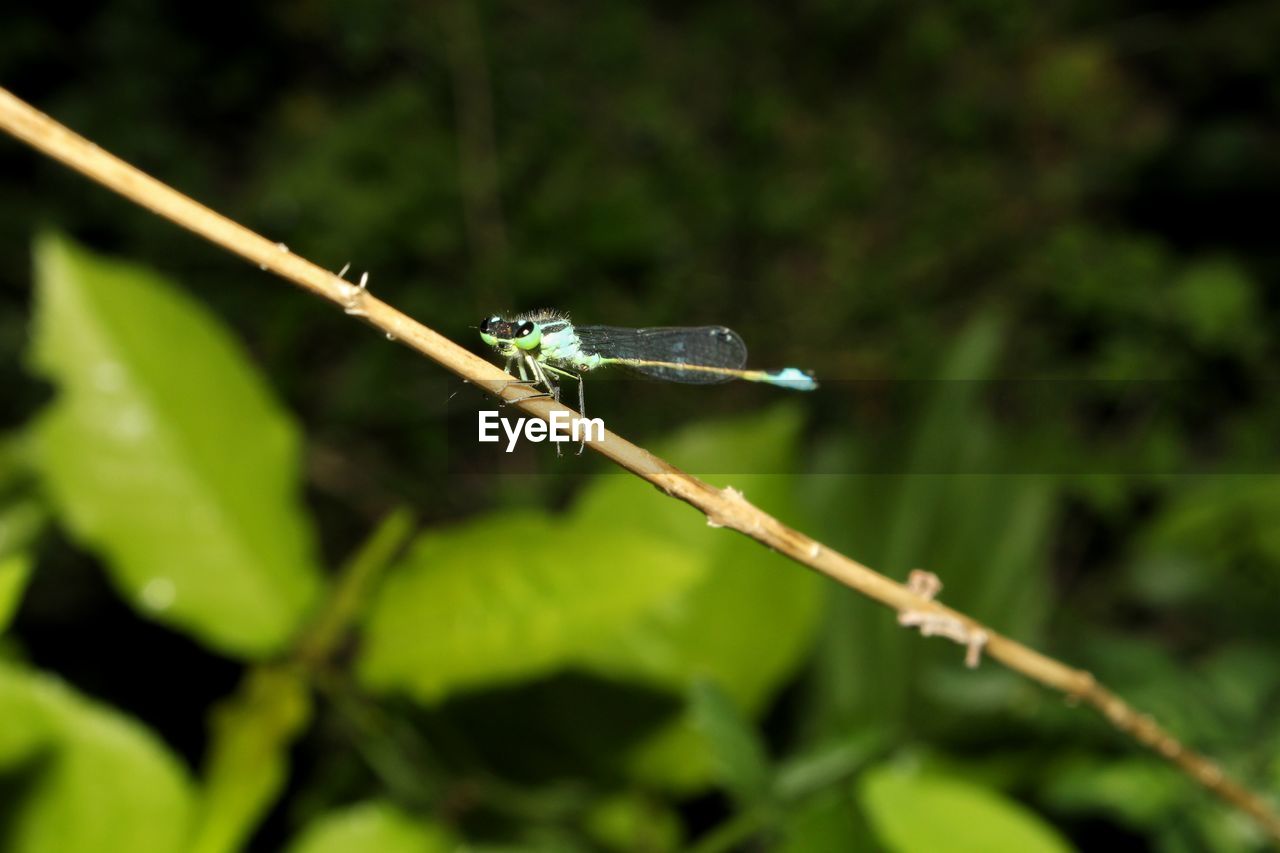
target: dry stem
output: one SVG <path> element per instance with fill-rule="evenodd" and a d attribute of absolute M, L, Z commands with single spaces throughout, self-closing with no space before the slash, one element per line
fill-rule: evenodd
<path fill-rule="evenodd" d="M 1160 754 L 1225 802 L 1253 817 L 1276 842 L 1280 844 L 1280 818 L 1267 802 L 1231 778 L 1207 758 L 1185 747 L 1150 717 L 1140 713 L 1097 682 L 1090 673 L 1066 665 L 1002 635 L 944 605 L 916 594 L 906 587 L 833 550 L 754 507 L 735 489 L 718 490 L 609 431 L 602 440 L 587 445 L 612 461 L 703 512 L 714 526 L 730 527 L 812 569 L 901 613 L 927 614 L 970 635 L 985 635 L 985 653 L 1014 671 L 1095 707 L 1113 726 Z M 545 397 L 519 401 L 529 393 L 495 365 L 476 356 L 365 291 L 183 195 L 106 152 L 0 88 L 0 126 L 33 147 L 171 221 L 333 303 L 412 348 L 466 380 L 546 421 L 556 409 L 575 417 L 574 411 Z"/>

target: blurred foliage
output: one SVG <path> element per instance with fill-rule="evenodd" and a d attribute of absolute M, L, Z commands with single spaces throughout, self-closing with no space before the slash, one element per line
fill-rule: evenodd
<path fill-rule="evenodd" d="M 1021 808 L 968 781 L 912 772 L 893 767 L 881 767 L 868 772 L 861 778 L 859 795 L 872 821 L 889 847 L 903 851 L 931 851 L 935 850 L 978 851 L 998 849 L 1053 852 L 1071 849 L 1062 839 Z"/>
<path fill-rule="evenodd" d="M 30 574 L 31 562 L 28 554 L 16 553 L 0 559 L 0 634 L 7 627 L 17 607 Z"/>
<path fill-rule="evenodd" d="M 288 640 L 315 598 L 319 581 L 309 525 L 297 506 L 297 434 L 263 384 L 225 334 L 169 286 L 137 269 L 88 259 L 54 237 L 37 244 L 37 299 L 33 338 L 35 365 L 58 384 L 59 396 L 33 426 L 42 481 L 56 512 L 82 544 L 102 554 L 125 595 L 163 619 L 198 632 L 215 649 L 258 656 L 276 651 Z"/>
<path fill-rule="evenodd" d="M 349 807 L 337 813 L 324 815 L 288 848 L 289 853 L 344 853 L 355 850 L 375 850 L 387 853 L 441 853 L 456 849 L 456 845 L 442 829 L 403 814 L 390 804 L 373 801 Z"/>
<path fill-rule="evenodd" d="M 0 78 L 19 95 L 152 174 L 332 269 L 370 270 L 375 293 L 478 351 L 477 317 L 552 304 L 588 324 L 730 324 L 752 344 L 754 365 L 814 367 L 824 387 L 801 400 L 745 383 L 708 389 L 590 378 L 588 405 L 614 428 L 894 578 L 925 567 L 944 579 L 943 600 L 1097 675 L 1259 791 L 1280 792 L 1280 550 L 1275 448 L 1279 254 L 1267 210 L 1280 185 L 1280 8 L 1247 1 L 1169 8 L 1143 3 L 663 3 L 602 5 L 396 2 L 185 5 L 112 0 L 26 9 L 0 30 Z M 1260 848 L 1257 831 L 1093 717 L 992 666 L 964 671 L 958 647 L 908 634 L 888 614 L 590 459 L 533 452 L 499 460 L 470 437 L 479 395 L 321 306 L 13 144 L 0 145 L 0 306 L 0 848 L 20 850 L 325 849 L 640 850 L 1054 849 L 1111 845 L 1167 851 Z"/>
<path fill-rule="evenodd" d="M 151 732 L 133 720 L 81 696 L 55 678 L 0 661 L 0 717 L 6 721 L 0 736 L 0 767 L 11 792 L 4 800 L 5 849 L 17 851 L 145 849 L 159 851 L 184 851 L 194 800 L 191 782 L 180 761 Z"/>
<path fill-rule="evenodd" d="M 283 789 L 288 773 L 288 747 L 311 719 L 310 696 L 306 679 L 297 670 L 266 667 L 250 671 L 237 694 L 214 709 L 210 721 L 210 748 L 205 763 L 202 809 L 188 848 L 199 853 L 239 850 Z"/>

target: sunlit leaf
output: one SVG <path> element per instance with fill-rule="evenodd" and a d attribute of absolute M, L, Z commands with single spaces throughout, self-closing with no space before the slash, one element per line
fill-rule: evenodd
<path fill-rule="evenodd" d="M 81 543 L 99 554 L 124 595 L 150 617 L 190 632 L 222 652 L 261 656 L 279 649 L 288 640 L 311 605 L 319 585 L 312 533 L 299 501 L 297 431 L 241 349 L 215 320 L 167 281 L 142 268 L 97 258 L 58 237 L 43 237 L 36 246 L 37 281 L 34 362 L 58 387 L 58 396 L 36 424 L 39 463 L 59 517 Z"/>
<path fill-rule="evenodd" d="M 588 489 L 572 513 L 578 523 L 615 526 L 620 518 L 670 540 L 678 541 L 702 560 L 709 569 L 671 601 L 611 635 L 607 641 L 580 651 L 585 664 L 604 675 L 638 681 L 683 694 L 700 678 L 714 681 L 749 715 L 755 715 L 804 656 L 812 642 L 820 610 L 822 579 L 734 531 L 708 529 L 705 520 L 678 503 L 662 499 L 634 478 L 612 478 Z M 787 473 L 793 464 L 801 419 L 797 408 L 781 406 L 754 418 L 691 427 L 656 451 L 694 470 L 717 472 L 710 479 L 739 490 L 754 504 L 786 521 L 796 522 L 793 498 L 794 477 Z M 686 715 L 635 748 L 631 759 L 634 772 L 646 780 L 688 788 L 705 782 L 712 768 L 705 740 Z"/>
<path fill-rule="evenodd" d="M 459 849 L 457 843 L 446 830 L 426 820 L 413 817 L 386 802 L 370 801 L 322 816 L 308 827 L 286 848 L 288 853 L 351 853 L 355 851 L 376 851 L 380 853 L 445 853 Z"/>
<path fill-rule="evenodd" d="M 636 679 L 684 694 L 699 679 L 710 678 L 752 714 L 802 656 L 812 639 L 820 602 L 821 578 L 736 532 L 710 528 L 704 519 L 679 503 L 658 498 L 647 485 L 627 477 L 589 488 L 573 511 L 576 522 L 604 526 L 624 518 L 663 538 L 681 541 L 710 568 L 678 598 L 610 637 L 610 642 L 583 651 L 588 664 L 606 675 Z M 798 410 L 781 406 L 761 416 L 689 428 L 657 451 L 694 469 L 721 472 L 712 478 L 740 491 L 751 503 L 785 520 L 794 520 L 793 478 L 785 472 L 793 462 L 800 421 Z"/>
<path fill-rule="evenodd" d="M 1063 853 L 1072 849 L 1054 829 L 1024 807 L 994 791 L 961 779 L 926 773 L 919 773 L 893 766 L 883 766 L 865 773 L 858 787 L 858 798 L 882 844 L 896 853 L 932 853 L 939 850 L 980 853 Z"/>
<path fill-rule="evenodd" d="M 17 853 L 53 851 L 60 853 L 94 853 L 105 850 L 185 851 L 192 810 L 191 784 L 184 768 L 155 736 L 135 722 L 76 693 L 57 680 L 0 661 L 0 772 L 13 775 L 6 784 L 17 786 L 17 795 L 6 803 L 5 849 Z"/>
<path fill-rule="evenodd" d="M 462 688 L 522 681 L 563 668 L 582 651 L 599 643 L 695 580 L 703 568 L 696 556 L 660 538 L 619 526 L 614 528 L 564 524 L 534 511 L 490 515 L 466 524 L 424 533 L 385 581 L 370 610 L 358 667 L 364 682 L 380 690 L 404 690 L 424 701 L 435 701 Z"/>

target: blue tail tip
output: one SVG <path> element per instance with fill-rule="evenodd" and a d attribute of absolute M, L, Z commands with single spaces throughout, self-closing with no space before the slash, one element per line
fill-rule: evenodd
<path fill-rule="evenodd" d="M 768 376 L 768 381 L 773 384 L 794 390 L 807 391 L 815 390 L 819 385 L 810 373 L 796 368 L 786 368 L 771 372 Z"/>

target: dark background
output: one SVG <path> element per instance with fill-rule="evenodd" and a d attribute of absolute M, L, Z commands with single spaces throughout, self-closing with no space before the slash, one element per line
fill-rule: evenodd
<path fill-rule="evenodd" d="M 910 569 L 840 520 L 878 476 L 967 472 L 1049 476 L 1053 523 L 1044 537 L 1044 617 L 1033 637 L 1046 651 L 1091 668 L 1148 707 L 1203 702 L 1199 721 L 1175 728 L 1258 788 L 1276 791 L 1280 669 L 1275 615 L 1280 604 L 1280 485 L 1273 483 L 1280 265 L 1274 210 L 1280 176 L 1280 5 L 1265 3 L 853 2 L 638 4 L 319 2 L 184 4 L 123 0 L 99 4 L 48 4 L 8 13 L 0 35 L 0 81 L 13 92 L 143 170 L 329 269 L 369 270 L 375 294 L 479 353 L 475 324 L 486 314 L 553 306 L 581 321 L 633 326 L 726 323 L 750 343 L 753 365 L 813 368 L 824 387 L 805 398 L 800 490 L 811 507 L 791 522 L 899 579 Z M 410 504 L 426 527 L 506 506 L 563 506 L 604 463 L 537 452 L 510 462 L 463 440 L 481 396 L 404 349 L 11 141 L 0 146 L 0 428 L 17 431 L 52 393 L 25 370 L 32 234 L 51 225 L 98 250 L 142 262 L 174 278 L 236 330 L 308 435 L 308 498 L 335 562 L 392 506 Z M 115 599 L 92 560 L 50 532 L 16 629 L 28 659 L 142 718 L 195 764 L 209 704 L 232 689 L 240 668 L 139 617 Z M 752 386 L 682 387 L 589 377 L 590 413 L 643 444 L 696 419 L 764 409 L 786 393 Z M 1007 787 L 1080 845 L 1116 841 L 1157 850 L 1217 842 L 1191 818 L 1064 807 L 1026 767 Z M 948 710 L 901 721 L 903 732 L 959 757 L 1005 752 L 1023 764 L 1063 742 L 1054 726 L 1016 726 L 942 703 Z M 996 429 L 987 454 L 965 462 L 947 450 L 976 423 L 943 407 L 934 448 L 923 419 L 953 380 L 987 380 L 982 430 Z M 273 849 L 327 785 L 316 740 L 298 746 L 295 781 L 257 840 Z M 792 746 L 814 674 L 806 669 L 764 718 L 764 732 L 780 753 Z M 726 805 L 709 796 L 674 801 L 690 836 L 718 823 Z M 1188 674 L 1226 654 L 1259 661 L 1209 690 Z M 183 678 L 158 690 L 138 663 L 160 656 Z M 990 353 L 966 366 L 955 353 L 968 332 Z M 1137 749 L 1092 732 L 1120 755 Z"/>

